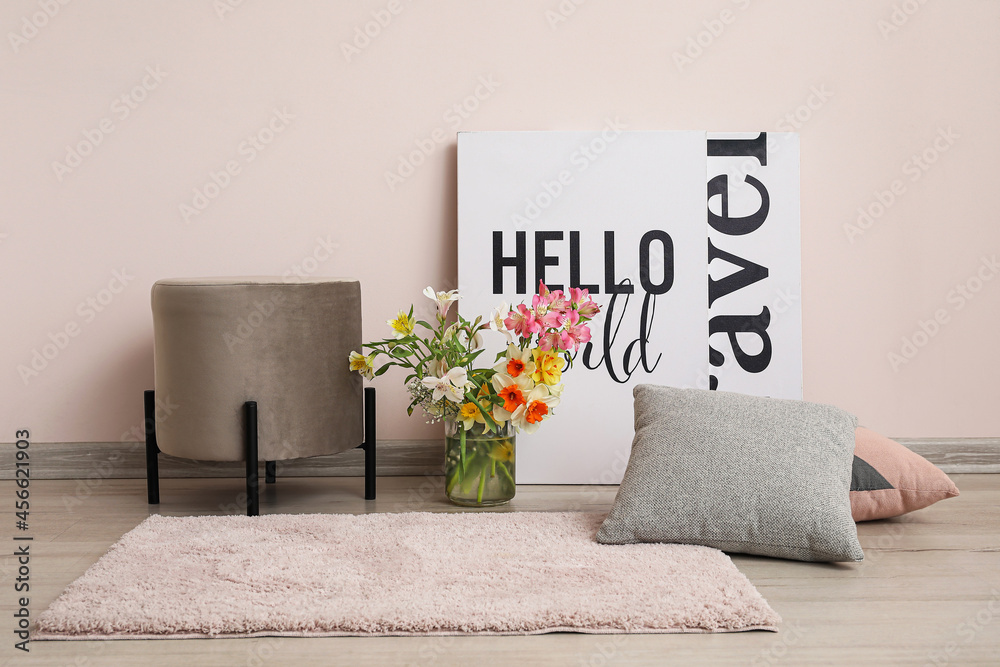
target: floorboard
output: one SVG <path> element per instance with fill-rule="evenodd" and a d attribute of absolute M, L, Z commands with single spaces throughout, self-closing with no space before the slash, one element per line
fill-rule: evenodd
<path fill-rule="evenodd" d="M 348 638 L 299 639 L 293 638 L 79 642 L 31 642 L 29 654 L 14 650 L 11 619 L 16 600 L 11 584 L 17 567 L 10 554 L 0 561 L 4 584 L 0 605 L 3 625 L 0 665 L 96 666 L 101 665 L 396 665 L 704 665 L 903 664 L 936 665 L 1000 664 L 1000 475 L 952 475 L 963 495 L 898 519 L 860 524 L 859 535 L 867 560 L 857 565 L 822 565 L 736 555 L 733 560 L 784 619 L 780 632 L 709 635 L 600 635 L 558 634 L 529 637 Z M 98 479 L 34 481 L 31 486 L 31 611 L 35 616 L 125 533 L 150 514 L 142 480 Z M 379 478 L 379 499 L 366 503 L 361 497 L 363 480 L 349 477 L 281 479 L 261 495 L 261 513 L 464 511 L 445 502 L 440 476 Z M 229 514 L 243 511 L 241 479 L 163 479 L 158 512 L 165 515 Z M 558 486 L 521 486 L 511 506 L 491 511 L 607 511 L 618 487 Z M 0 526 L 3 543 L 11 546 L 14 519 L 10 511 Z M 12 506 L 16 488 L 13 482 L 0 482 L 0 497 Z"/>

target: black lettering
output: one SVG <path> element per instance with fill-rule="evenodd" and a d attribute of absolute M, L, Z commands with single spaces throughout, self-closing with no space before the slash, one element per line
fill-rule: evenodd
<path fill-rule="evenodd" d="M 707 157 L 732 157 L 747 156 L 756 158 L 762 167 L 767 165 L 767 132 L 761 132 L 755 139 L 709 139 L 707 143 Z"/>
<path fill-rule="evenodd" d="M 710 319 L 709 328 L 709 335 L 720 333 L 726 333 L 730 342 L 735 357 L 741 368 L 750 373 L 759 373 L 767 368 L 771 359 L 772 347 L 770 338 L 766 331 L 770 321 L 769 309 L 764 305 L 762 312 L 756 316 L 743 315 L 729 316 L 717 316 Z M 755 355 L 747 354 L 740 345 L 737 337 L 737 333 L 746 333 L 755 334 L 760 337 L 762 344 L 762 351 Z M 723 355 L 710 347 L 710 363 L 714 366 L 721 366 L 724 359 Z"/>
<path fill-rule="evenodd" d="M 570 287 L 587 290 L 592 294 L 598 293 L 599 289 L 599 285 L 589 284 L 581 284 L 580 271 L 580 232 L 576 231 L 571 231 L 569 236 L 570 242 Z"/>
<path fill-rule="evenodd" d="M 655 295 L 666 293 L 672 286 L 674 278 L 674 252 L 672 239 L 665 231 L 657 230 L 652 230 L 645 233 L 640 240 L 639 250 L 640 284 L 647 293 Z M 653 241 L 660 241 L 662 246 L 663 264 L 663 278 L 659 284 L 653 284 L 650 279 L 650 246 Z"/>
<path fill-rule="evenodd" d="M 515 231 L 515 240 L 516 248 L 514 257 L 503 256 L 503 233 L 499 231 L 493 231 L 493 294 L 500 294 L 504 293 L 503 284 L 503 267 L 516 267 L 516 293 L 521 294 L 526 294 L 526 235 L 524 231 Z"/>
<path fill-rule="evenodd" d="M 709 241 L 708 261 L 710 265 L 714 259 L 721 259 L 741 268 L 738 270 L 717 281 L 709 277 L 709 308 L 717 299 L 768 277 L 769 270 L 765 267 L 717 248 Z"/>
<path fill-rule="evenodd" d="M 614 293 L 604 313 L 604 322 L 601 359 L 593 360 L 595 345 L 589 342 L 583 347 L 583 365 L 592 371 L 603 365 L 614 382 L 622 384 L 627 383 L 631 376 L 641 364 L 646 373 L 650 373 L 658 366 L 663 354 L 658 354 L 655 361 L 650 364 L 648 345 L 655 311 L 655 295 L 647 293 L 644 298 L 639 325 L 639 337 L 629 342 L 623 354 L 621 371 L 616 370 L 613 359 L 613 348 L 628 306 L 630 295 L 626 292 L 620 314 L 616 313 L 619 293 Z M 637 349 L 639 358 L 634 358 Z"/>
<path fill-rule="evenodd" d="M 615 261 L 615 243 L 613 231 L 605 231 L 605 241 L 604 245 L 605 257 L 605 285 L 606 293 L 611 294 L 630 294 L 634 292 L 634 286 L 629 279 L 624 279 L 619 283 L 616 278 Z"/>
<path fill-rule="evenodd" d="M 557 256 L 551 256 L 547 255 L 545 245 L 547 241 L 554 240 L 563 240 L 563 231 L 537 231 L 535 234 L 535 282 L 536 286 L 540 282 L 545 283 L 545 274 L 547 266 L 558 266 L 559 260 Z M 552 290 L 562 290 L 563 286 L 559 284 L 546 285 Z"/>
<path fill-rule="evenodd" d="M 729 217 L 728 176 L 724 173 L 711 179 L 708 184 L 708 219 L 711 227 L 721 233 L 734 236 L 744 235 L 755 231 L 762 225 L 766 218 L 769 210 L 769 195 L 763 184 L 753 176 L 745 175 L 745 181 L 757 190 L 761 198 L 761 205 L 755 213 L 742 217 Z M 721 215 L 713 213 L 710 206 L 712 198 L 717 195 L 721 197 L 720 209 Z"/>

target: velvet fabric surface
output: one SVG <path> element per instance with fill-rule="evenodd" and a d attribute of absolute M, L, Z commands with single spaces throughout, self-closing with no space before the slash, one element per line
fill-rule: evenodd
<path fill-rule="evenodd" d="M 281 460 L 337 453 L 358 447 L 363 439 L 362 378 L 348 369 L 348 353 L 361 350 L 361 288 L 357 280 L 324 278 L 289 281 L 278 278 L 196 278 L 158 281 L 151 290 L 154 331 L 155 389 L 159 404 L 168 406 L 167 415 L 156 424 L 159 449 L 166 454 L 195 460 L 236 461 L 245 460 L 243 402 L 254 399 L 258 406 L 260 460 Z"/>

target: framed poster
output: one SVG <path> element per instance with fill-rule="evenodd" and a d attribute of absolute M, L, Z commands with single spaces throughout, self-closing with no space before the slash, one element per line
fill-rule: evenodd
<path fill-rule="evenodd" d="M 791 364 L 768 376 L 754 366 L 744 370 L 748 358 L 763 364 L 764 343 L 757 350 L 754 339 L 768 336 L 764 318 L 742 316 L 747 299 L 760 301 L 773 276 L 765 269 L 743 269 L 737 253 L 760 250 L 738 232 L 738 211 L 753 206 L 752 195 L 730 171 L 744 167 L 738 156 L 724 153 L 735 144 L 712 144 L 706 132 L 624 131 L 611 123 L 598 132 L 474 132 L 458 134 L 458 236 L 460 308 L 464 315 L 487 314 L 502 301 L 514 304 L 529 300 L 543 280 L 550 288 L 587 287 L 604 312 L 591 323 L 593 339 L 581 348 L 566 379 L 563 400 L 554 414 L 534 435 L 518 435 L 518 483 L 619 483 L 627 462 L 633 435 L 632 386 L 643 383 L 690 387 L 731 384 L 735 392 L 754 386 L 742 376 L 773 377 L 773 382 L 755 392 L 776 395 L 772 387 L 800 387 L 801 370 L 790 380 Z M 720 230 L 710 280 L 708 260 L 711 220 Z M 795 294 L 798 280 L 797 144 L 795 171 Z M 484 359 L 502 350 L 502 340 L 494 340 Z M 792 314 L 783 319 L 791 331 Z M 719 145 L 718 156 L 707 149 Z"/>

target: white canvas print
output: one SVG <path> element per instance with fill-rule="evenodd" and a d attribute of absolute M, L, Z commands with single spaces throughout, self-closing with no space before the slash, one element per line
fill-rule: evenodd
<path fill-rule="evenodd" d="M 551 288 L 588 287 L 604 311 L 591 325 L 594 339 L 577 354 L 573 369 L 566 375 L 563 401 L 535 435 L 518 435 L 517 483 L 618 483 L 624 471 L 633 435 L 631 387 L 640 382 L 693 387 L 708 369 L 708 283 L 706 277 L 706 132 L 624 132 L 610 124 L 598 132 L 460 132 L 458 142 L 459 287 L 461 312 L 467 316 L 490 312 L 501 300 L 512 304 L 531 299 L 541 278 Z"/>

